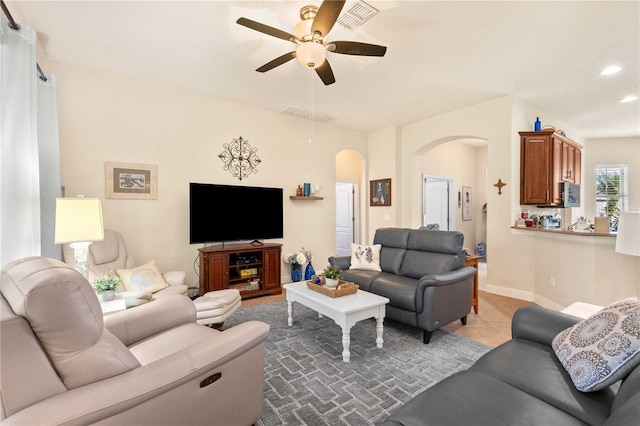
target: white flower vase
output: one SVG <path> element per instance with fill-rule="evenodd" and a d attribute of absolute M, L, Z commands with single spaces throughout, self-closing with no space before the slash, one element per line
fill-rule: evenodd
<path fill-rule="evenodd" d="M 110 301 L 115 299 L 115 290 L 106 290 L 102 292 L 101 296 L 103 301 Z"/>

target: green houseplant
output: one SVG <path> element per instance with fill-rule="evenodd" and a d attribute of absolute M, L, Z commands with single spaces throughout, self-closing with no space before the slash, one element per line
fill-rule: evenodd
<path fill-rule="evenodd" d="M 326 285 L 329 287 L 336 287 L 340 278 L 342 274 L 342 270 L 338 266 L 332 265 L 327 265 L 323 271 L 323 275 L 325 276 Z"/>
<path fill-rule="evenodd" d="M 104 301 L 112 300 L 115 296 L 115 292 L 117 288 L 121 281 L 117 275 L 115 276 L 107 276 L 95 280 L 92 285 L 97 294 L 101 295 Z"/>

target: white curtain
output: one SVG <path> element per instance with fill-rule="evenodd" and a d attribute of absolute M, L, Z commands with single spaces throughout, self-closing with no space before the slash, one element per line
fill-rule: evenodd
<path fill-rule="evenodd" d="M 57 182 L 46 183 L 43 189 L 50 190 L 50 185 L 56 185 L 58 195 L 60 186 L 57 121 L 57 112 L 55 102 L 55 84 L 39 85 L 36 67 L 36 32 L 22 23 L 20 30 L 12 30 L 3 17 L 0 21 L 0 265 L 24 257 L 42 254 L 42 234 L 41 221 L 48 228 L 53 222 L 56 213 L 47 208 L 42 213 L 41 206 L 39 134 L 47 145 L 43 160 L 57 163 L 52 167 L 44 165 L 43 170 L 50 176 L 42 176 L 43 183 L 53 175 L 57 175 Z M 39 131 L 39 122 L 46 123 L 45 128 Z M 38 95 L 40 86 L 48 92 Z M 46 237 L 54 231 L 45 230 Z M 56 248 L 50 250 L 55 256 Z M 51 151 L 56 151 L 54 160 Z M 49 203 L 50 195 L 45 198 Z"/>

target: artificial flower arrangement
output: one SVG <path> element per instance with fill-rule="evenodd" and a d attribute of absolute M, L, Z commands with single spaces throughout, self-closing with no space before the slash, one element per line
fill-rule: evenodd
<path fill-rule="evenodd" d="M 95 290 L 97 294 L 101 294 L 106 291 L 112 290 L 115 291 L 120 283 L 121 281 L 120 277 L 116 275 L 111 276 L 107 276 L 95 280 L 92 285 Z"/>
<path fill-rule="evenodd" d="M 308 250 L 303 247 L 302 247 L 300 252 L 305 256 L 307 262 L 310 263 L 312 262 L 312 254 L 311 250 Z"/>
<path fill-rule="evenodd" d="M 307 262 L 307 256 L 301 251 L 302 252 L 294 253 L 288 253 L 283 256 L 283 261 L 286 263 L 294 265 L 301 265 Z"/>

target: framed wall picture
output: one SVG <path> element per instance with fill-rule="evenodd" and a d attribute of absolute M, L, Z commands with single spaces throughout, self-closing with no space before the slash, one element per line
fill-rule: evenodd
<path fill-rule="evenodd" d="M 391 178 L 386 178 L 388 179 L 372 180 L 370 182 L 370 206 L 391 206 Z"/>
<path fill-rule="evenodd" d="M 467 221 L 472 220 L 472 213 L 473 209 L 472 204 L 472 191 L 471 187 L 463 186 L 462 189 L 462 220 Z"/>
<path fill-rule="evenodd" d="M 105 162 L 106 199 L 140 199 L 144 200 L 157 199 L 157 165 L 152 165 L 131 163 Z"/>

